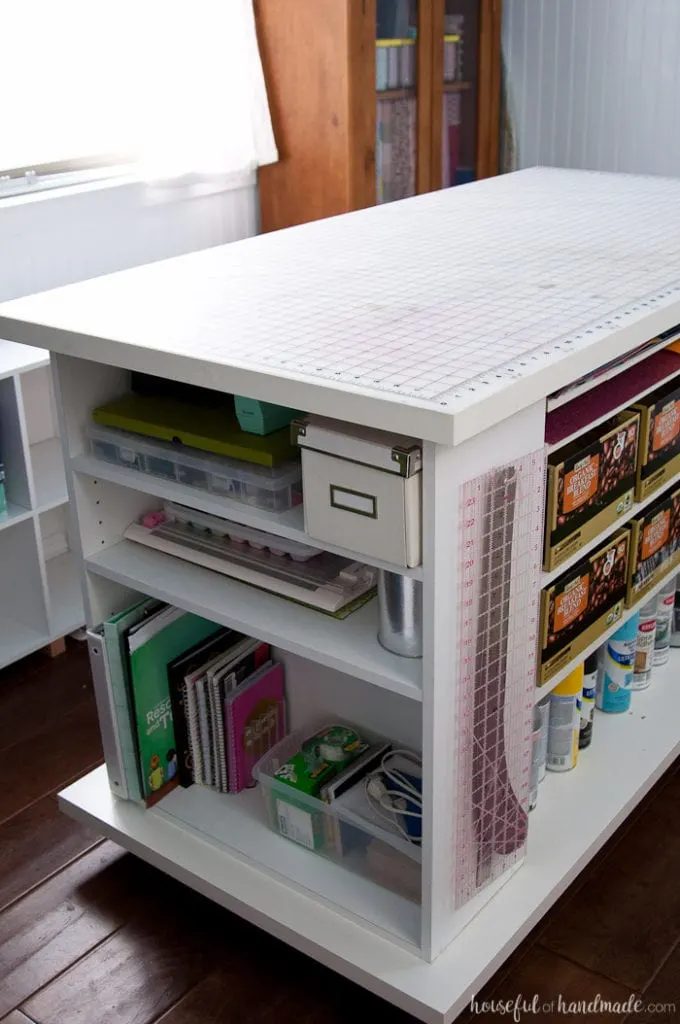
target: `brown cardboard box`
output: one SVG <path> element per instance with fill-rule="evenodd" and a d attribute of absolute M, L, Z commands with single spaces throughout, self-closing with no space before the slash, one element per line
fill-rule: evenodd
<path fill-rule="evenodd" d="M 627 594 L 627 605 L 631 607 L 641 601 L 651 588 L 680 564 L 680 488 L 663 495 L 637 518 L 631 521 L 631 542 Z"/>
<path fill-rule="evenodd" d="M 556 568 L 632 507 L 636 480 L 640 415 L 638 411 L 625 410 L 549 456 L 548 463 L 544 568 L 550 570 Z"/>
<path fill-rule="evenodd" d="M 574 659 L 612 624 L 621 618 L 625 606 L 630 530 L 626 526 L 600 549 L 586 557 L 543 591 L 541 595 L 541 661 L 538 681 L 539 685 L 548 681 L 562 668 Z"/>
<path fill-rule="evenodd" d="M 641 418 L 639 453 L 635 500 L 643 500 L 667 484 L 680 470 L 680 386 L 676 378 L 632 407 L 640 412 Z"/>

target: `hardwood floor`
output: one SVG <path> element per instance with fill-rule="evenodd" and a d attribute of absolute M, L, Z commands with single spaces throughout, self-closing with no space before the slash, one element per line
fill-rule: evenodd
<path fill-rule="evenodd" d="M 0 946 L 0 1024 L 343 1024 L 378 1019 L 404 1024 L 412 1019 L 170 879 L 59 813 L 55 792 L 102 759 L 85 647 L 71 643 L 66 654 L 54 660 L 39 654 L 0 673 Z M 599 998 L 621 1005 L 635 993 L 643 1006 L 626 1016 L 618 1012 L 590 1013 L 587 1019 L 662 1024 L 680 1020 L 680 768 L 676 762 L 637 811 L 477 997 L 477 1009 L 463 1011 L 460 1021 L 495 1022 L 500 1013 L 482 1009 L 483 1001 L 538 997 L 542 1005 Z M 555 1009 L 520 1016 L 534 1024 L 569 1019 Z"/>

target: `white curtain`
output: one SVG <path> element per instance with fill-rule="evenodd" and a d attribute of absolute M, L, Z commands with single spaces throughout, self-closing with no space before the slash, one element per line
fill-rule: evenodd
<path fill-rule="evenodd" d="M 278 160 L 255 32 L 252 0 L 30 0 L 0 0 L 0 173 L 6 169 L 82 159 L 105 154 L 131 159 L 148 180 L 175 180 L 190 177 L 219 180 Z"/>

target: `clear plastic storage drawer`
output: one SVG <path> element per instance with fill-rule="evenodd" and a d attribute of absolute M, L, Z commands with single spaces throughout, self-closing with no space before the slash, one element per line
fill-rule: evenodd
<path fill-rule="evenodd" d="M 171 480 L 272 512 L 285 512 L 302 501 L 301 465 L 296 461 L 271 468 L 218 456 L 197 454 L 195 449 L 159 440 L 152 440 L 130 432 L 90 425 L 87 431 L 91 452 L 96 458 L 160 478 Z"/>

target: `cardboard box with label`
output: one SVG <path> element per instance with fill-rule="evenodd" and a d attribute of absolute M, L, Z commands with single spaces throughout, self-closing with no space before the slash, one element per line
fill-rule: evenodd
<path fill-rule="evenodd" d="M 662 496 L 639 517 L 631 521 L 631 547 L 627 599 L 628 606 L 636 605 L 651 588 L 680 564 L 680 488 Z"/>
<path fill-rule="evenodd" d="M 421 444 L 413 439 L 351 424 L 342 424 L 316 416 L 310 416 L 292 423 L 293 436 L 302 450 L 302 463 L 305 529 L 311 538 L 342 546 L 355 552 L 399 566 L 414 567 L 421 564 L 421 507 L 422 453 Z"/>
<path fill-rule="evenodd" d="M 556 568 L 632 507 L 636 481 L 640 416 L 638 411 L 626 410 L 550 455 L 548 461 L 544 569 L 549 570 Z"/>
<path fill-rule="evenodd" d="M 636 500 L 641 501 L 665 486 L 680 470 L 680 387 L 674 379 L 635 405 L 641 416 L 640 438 L 636 494 Z"/>
<path fill-rule="evenodd" d="M 616 621 L 621 618 L 625 605 L 627 580 L 630 531 L 625 527 L 596 552 L 588 556 L 541 592 L 541 658 L 538 680 L 539 685 L 547 682 L 562 668 L 572 661 Z"/>

